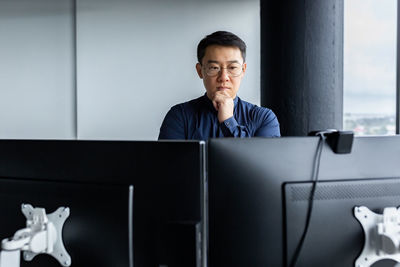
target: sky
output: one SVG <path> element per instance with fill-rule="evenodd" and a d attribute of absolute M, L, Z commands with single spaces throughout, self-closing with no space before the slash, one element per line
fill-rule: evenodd
<path fill-rule="evenodd" d="M 394 115 L 396 108 L 396 60 L 397 0 L 344 0 L 344 113 L 383 114 Z"/>

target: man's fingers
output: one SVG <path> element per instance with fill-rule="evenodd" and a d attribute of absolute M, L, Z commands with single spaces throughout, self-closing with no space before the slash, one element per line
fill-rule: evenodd
<path fill-rule="evenodd" d="M 228 92 L 224 91 L 216 91 L 214 95 L 212 101 L 214 107 L 218 112 L 222 106 L 222 108 L 224 107 L 226 103 L 230 103 L 232 100 Z"/>
<path fill-rule="evenodd" d="M 229 97 L 230 99 L 230 96 L 227 90 L 224 90 L 220 92 L 225 96 Z"/>
<path fill-rule="evenodd" d="M 230 96 L 228 92 L 224 90 L 222 91 L 218 91 L 214 94 L 214 98 L 221 97 L 226 98 L 226 97 L 230 98 Z"/>
<path fill-rule="evenodd" d="M 218 94 L 216 93 L 214 96 L 213 101 L 218 102 L 223 102 L 230 98 L 230 96 L 228 95 L 226 95 L 222 92 Z"/>

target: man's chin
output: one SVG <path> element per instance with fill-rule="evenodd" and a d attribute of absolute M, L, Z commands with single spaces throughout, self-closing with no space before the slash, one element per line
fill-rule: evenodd
<path fill-rule="evenodd" d="M 207 97 L 212 100 L 214 98 L 215 94 L 219 92 L 223 92 L 226 95 L 232 98 L 233 100 L 236 96 L 236 95 L 232 90 L 228 88 L 229 89 L 217 89 L 216 91 L 212 92 L 207 92 Z"/>
<path fill-rule="evenodd" d="M 228 95 L 232 97 L 234 94 L 235 96 L 235 94 L 231 88 L 217 88 L 217 91 L 214 93 L 221 92 L 224 94 Z"/>

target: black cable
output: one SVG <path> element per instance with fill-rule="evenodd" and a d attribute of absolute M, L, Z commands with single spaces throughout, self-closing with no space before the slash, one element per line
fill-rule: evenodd
<path fill-rule="evenodd" d="M 315 193 L 317 185 L 318 179 L 319 170 L 321 154 L 324 142 L 326 138 L 325 134 L 328 132 L 319 132 L 315 134 L 319 136 L 320 136 L 316 154 L 314 161 L 314 167 L 312 177 L 312 182 L 313 182 L 309 200 L 305 226 L 300 240 L 290 263 L 290 267 L 295 267 L 295 266 L 297 262 L 307 234 L 311 218 Z"/>

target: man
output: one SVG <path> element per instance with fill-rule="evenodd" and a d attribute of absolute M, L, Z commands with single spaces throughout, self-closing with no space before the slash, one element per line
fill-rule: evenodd
<path fill-rule="evenodd" d="M 279 123 L 275 115 L 271 110 L 251 104 L 240 99 L 237 95 L 241 81 L 246 71 L 247 66 L 245 62 L 246 50 L 246 45 L 239 37 L 229 32 L 219 31 L 207 36 L 198 44 L 197 52 L 198 62 L 196 66 L 197 73 L 202 80 L 206 91 L 205 95 L 193 100 L 173 106 L 167 114 L 160 129 L 159 139 L 184 139 L 207 140 L 214 137 L 251 137 L 255 136 L 268 137 L 280 137 Z"/>

